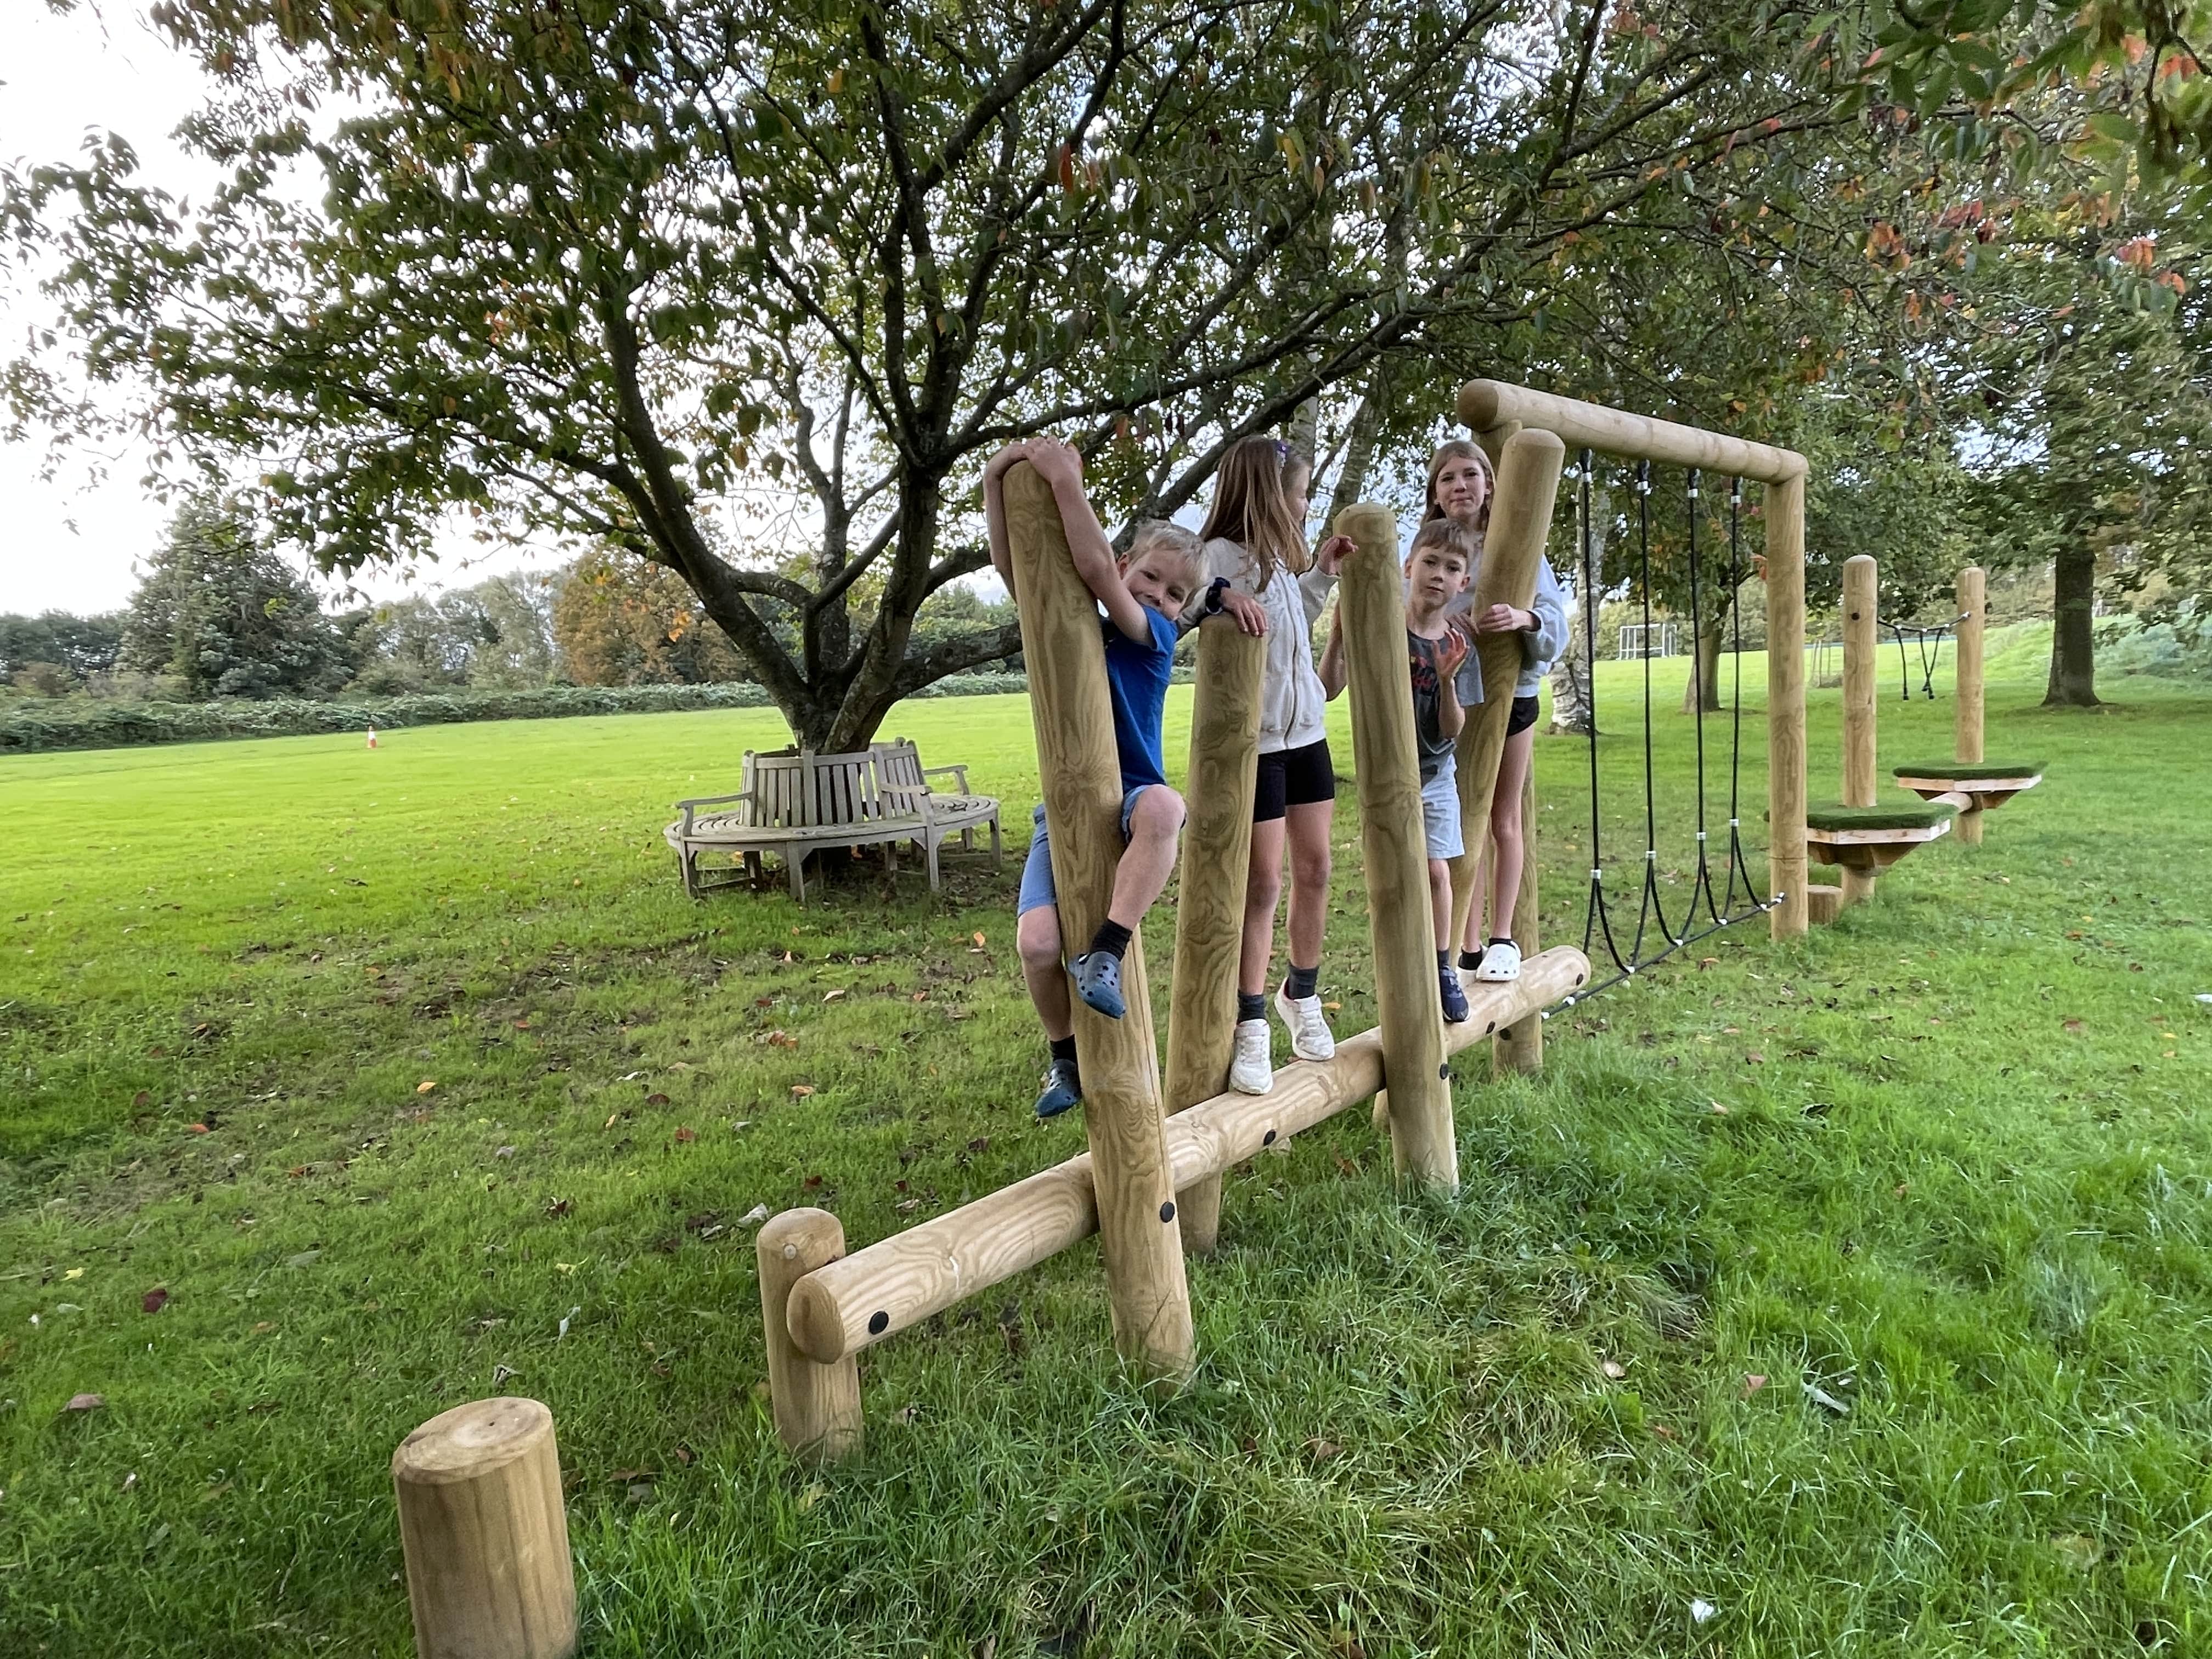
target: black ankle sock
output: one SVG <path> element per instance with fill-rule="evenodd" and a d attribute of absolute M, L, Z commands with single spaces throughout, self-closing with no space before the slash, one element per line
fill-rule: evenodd
<path fill-rule="evenodd" d="M 1239 1023 L 1266 1019 L 1266 1000 L 1264 993 L 1246 994 L 1240 991 L 1237 994 L 1237 1019 Z"/>
<path fill-rule="evenodd" d="M 1449 949 L 1439 949 L 1437 952 L 1437 966 L 1440 973 L 1450 972 L 1451 963 L 1450 957 L 1451 954 Z"/>
<path fill-rule="evenodd" d="M 1510 937 L 1492 937 L 1488 942 L 1488 945 L 1508 945 L 1513 944 L 1514 940 Z"/>
<path fill-rule="evenodd" d="M 1292 1000 L 1303 1000 L 1316 995 L 1319 967 L 1317 962 L 1314 966 L 1303 968 L 1293 964 L 1289 969 L 1285 987 L 1285 994 Z"/>
<path fill-rule="evenodd" d="M 1075 1039 L 1072 1034 L 1065 1038 L 1048 1039 L 1052 1060 L 1073 1063 L 1078 1060 Z"/>
<path fill-rule="evenodd" d="M 1108 919 L 1101 922 L 1090 947 L 1092 951 L 1104 951 L 1118 961 L 1121 959 L 1133 936 L 1132 931 Z"/>
<path fill-rule="evenodd" d="M 1462 949 L 1458 954 L 1457 965 L 1461 969 L 1471 971 L 1479 968 L 1484 953 L 1481 949 L 1469 951 Z"/>

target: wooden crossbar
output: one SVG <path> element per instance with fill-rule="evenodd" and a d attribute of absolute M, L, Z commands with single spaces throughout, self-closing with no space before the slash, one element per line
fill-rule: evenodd
<path fill-rule="evenodd" d="M 1091 1156 L 1085 1153 L 814 1270 L 792 1287 L 786 1313 L 790 1338 L 800 1351 L 821 1364 L 837 1362 L 1050 1257 L 1097 1231 Z M 1271 1147 L 1375 1094 L 1385 1083 L 1381 1033 L 1372 1030 L 1340 1042 L 1332 1060 L 1296 1063 L 1277 1071 L 1273 1090 L 1264 1097 L 1225 1092 L 1165 1120 L 1164 1127 L 1175 1185 L 1182 1188 Z M 1445 1028 L 1445 1052 L 1456 1052 L 1559 1001 L 1589 981 L 1589 961 L 1579 950 L 1565 946 L 1541 952 L 1526 963 L 1518 981 L 1470 987 L 1471 1019 Z"/>

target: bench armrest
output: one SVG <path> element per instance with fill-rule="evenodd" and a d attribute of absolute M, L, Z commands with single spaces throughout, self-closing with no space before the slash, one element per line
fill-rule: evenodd
<path fill-rule="evenodd" d="M 683 832 L 688 836 L 693 830 L 695 814 L 698 809 L 740 802 L 756 803 L 756 792 L 748 790 L 717 797 L 698 798 L 679 801 L 674 805 L 683 813 Z"/>
<path fill-rule="evenodd" d="M 922 776 L 926 779 L 937 776 L 954 776 L 957 783 L 957 793 L 966 794 L 970 793 L 967 777 L 967 766 L 963 763 L 922 769 Z"/>

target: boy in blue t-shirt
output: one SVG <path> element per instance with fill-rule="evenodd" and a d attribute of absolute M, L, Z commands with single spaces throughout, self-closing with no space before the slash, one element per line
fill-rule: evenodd
<path fill-rule="evenodd" d="M 1086 1005 L 1110 1018 L 1127 1012 L 1120 984 L 1122 953 L 1174 869 L 1183 800 L 1165 781 L 1163 750 L 1164 705 L 1182 613 L 1189 608 L 1203 573 L 1199 541 L 1192 533 L 1164 522 L 1141 525 L 1128 553 L 1118 559 L 1082 491 L 1081 460 L 1073 447 L 1041 437 L 1003 449 L 987 465 L 982 483 L 991 560 L 1012 592 L 1013 584 L 1003 506 L 1002 476 L 1013 464 L 1026 459 L 1053 489 L 1076 570 L 1103 608 L 1102 635 L 1123 794 L 1121 821 L 1127 844 L 1117 866 L 1109 908 L 1086 951 L 1065 965 L 1044 809 L 1039 805 L 1018 897 L 1018 943 L 1027 985 L 1048 1038 L 1052 1059 L 1035 1109 L 1040 1117 L 1055 1116 L 1081 1101 L 1068 981 Z M 1218 585 L 1206 595 L 1206 614 L 1227 613 L 1248 633 L 1263 633 L 1266 617 L 1255 602 Z"/>

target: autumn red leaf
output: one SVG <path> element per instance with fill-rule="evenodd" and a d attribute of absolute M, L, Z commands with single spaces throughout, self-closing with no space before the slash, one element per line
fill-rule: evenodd
<path fill-rule="evenodd" d="M 142 1308 L 143 1312 L 149 1315 L 158 1313 L 167 1303 L 170 1294 L 165 1287 L 157 1286 L 146 1293 L 142 1299 Z"/>

